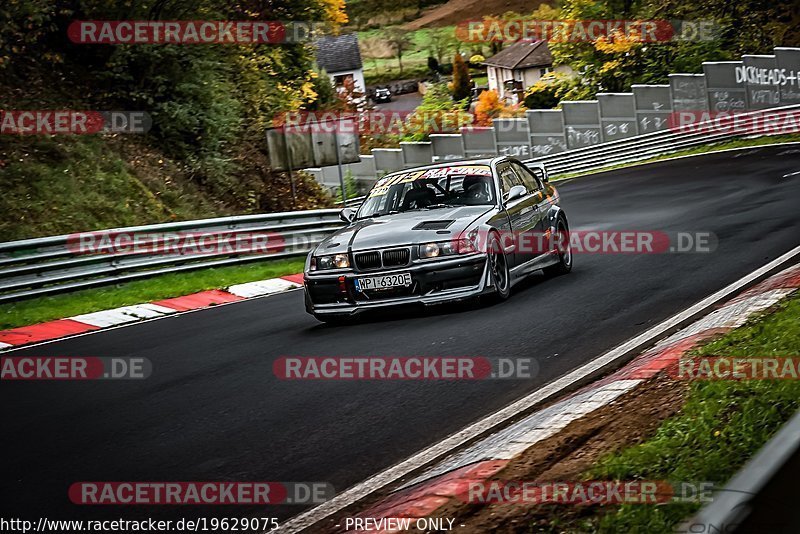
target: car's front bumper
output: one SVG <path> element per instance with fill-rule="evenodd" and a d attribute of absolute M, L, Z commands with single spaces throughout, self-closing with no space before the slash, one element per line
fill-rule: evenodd
<path fill-rule="evenodd" d="M 333 273 L 305 272 L 304 279 L 306 308 L 308 312 L 317 315 L 340 315 L 355 314 L 367 310 L 406 304 L 423 304 L 427 305 L 467 299 L 493 290 L 488 284 L 486 254 L 473 254 L 472 255 L 445 259 L 415 262 L 406 267 L 361 273 L 348 272 Z M 356 291 L 354 281 L 357 278 L 394 274 L 411 272 L 412 284 L 409 288 L 388 290 Z"/>

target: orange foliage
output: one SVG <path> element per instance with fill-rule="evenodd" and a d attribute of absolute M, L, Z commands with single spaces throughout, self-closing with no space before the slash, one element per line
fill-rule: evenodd
<path fill-rule="evenodd" d="M 499 117 L 505 105 L 501 101 L 497 92 L 493 90 L 482 91 L 479 97 L 475 108 L 476 124 L 480 126 L 491 126 L 493 118 Z"/>

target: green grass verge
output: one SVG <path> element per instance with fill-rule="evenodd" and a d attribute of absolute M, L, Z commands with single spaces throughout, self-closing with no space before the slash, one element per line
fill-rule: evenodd
<path fill-rule="evenodd" d="M 628 167 L 632 167 L 683 156 L 715 152 L 729 149 L 751 147 L 768 144 L 796 142 L 800 142 L 800 134 L 786 134 L 788 135 L 767 136 L 750 139 L 739 139 L 713 144 L 703 145 L 679 151 L 634 162 L 620 164 L 589 171 L 585 171 L 560 175 L 551 180 L 556 181 L 608 171 Z"/>
<path fill-rule="evenodd" d="M 152 278 L 128 282 L 113 286 L 107 286 L 4 304 L 0 304 L 0 329 L 4 329 L 29 325 L 41 322 L 128 305 L 144 303 L 150 301 L 185 295 L 205 290 L 225 287 L 235 284 L 255 281 L 302 272 L 305 259 L 304 257 L 237 266 L 232 266 L 156 276 Z"/>
<path fill-rule="evenodd" d="M 800 382 L 787 380 L 737 381 L 700 381 L 692 383 L 685 405 L 677 415 L 665 421 L 650 440 L 603 459 L 588 475 L 588 479 L 708 481 L 724 484 L 741 468 L 800 407 Z M 705 345 L 693 352 L 698 355 L 745 356 L 800 356 L 800 294 L 796 294 L 779 305 L 776 312 L 751 321 L 743 327 Z M 600 532 L 672 532 L 675 526 L 701 507 L 696 502 L 660 506 L 638 505 L 624 505 L 590 521 L 589 530 Z"/>

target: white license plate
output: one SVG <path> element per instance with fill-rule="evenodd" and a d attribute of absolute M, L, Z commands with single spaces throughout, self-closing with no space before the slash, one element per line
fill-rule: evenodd
<path fill-rule="evenodd" d="M 362 292 L 366 290 L 379 289 L 385 289 L 406 286 L 410 286 L 412 282 L 410 273 L 399 273 L 390 275 L 370 277 L 366 278 L 359 278 L 355 279 L 355 286 L 356 290 Z"/>

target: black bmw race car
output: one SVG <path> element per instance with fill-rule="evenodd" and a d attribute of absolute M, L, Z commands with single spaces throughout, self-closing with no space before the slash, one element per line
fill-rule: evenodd
<path fill-rule="evenodd" d="M 321 242 L 307 257 L 304 274 L 306 310 L 322 321 L 342 320 L 366 310 L 395 305 L 417 303 L 428 305 L 487 295 L 500 299 L 508 298 L 512 286 L 528 274 L 541 269 L 550 274 L 568 273 L 572 266 L 572 254 L 569 246 L 567 217 L 559 205 L 559 195 L 548 179 L 545 167 L 539 164 L 524 165 L 510 157 L 444 163 L 392 173 L 378 180 L 356 212 L 346 207 L 340 215 L 347 224 Z"/>

